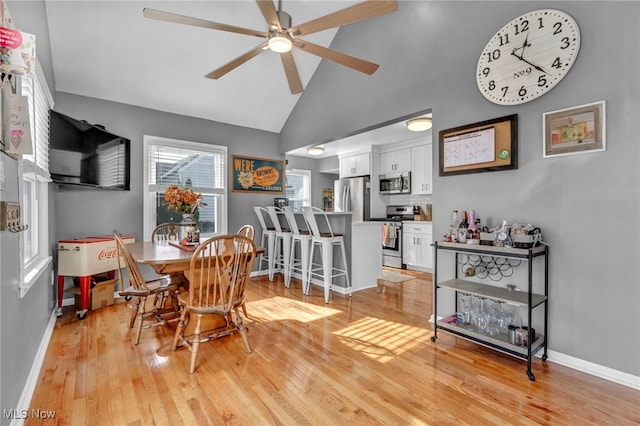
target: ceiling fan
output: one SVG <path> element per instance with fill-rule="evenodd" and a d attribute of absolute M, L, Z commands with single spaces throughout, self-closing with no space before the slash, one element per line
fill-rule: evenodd
<path fill-rule="evenodd" d="M 396 0 L 369 0 L 299 25 L 292 25 L 292 20 L 290 15 L 282 10 L 281 0 L 278 1 L 277 11 L 272 0 L 256 0 L 257 4 L 266 20 L 268 27 L 267 31 L 258 31 L 147 8 L 143 8 L 143 16 L 146 18 L 248 35 L 267 39 L 260 45 L 205 75 L 208 78 L 217 79 L 221 77 L 254 57 L 267 50 L 272 50 L 280 54 L 290 89 L 292 94 L 300 93 L 303 89 L 299 74 L 291 50 L 295 48 L 321 57 L 370 75 L 378 69 L 379 65 L 300 39 L 299 37 L 393 12 L 397 7 Z"/>

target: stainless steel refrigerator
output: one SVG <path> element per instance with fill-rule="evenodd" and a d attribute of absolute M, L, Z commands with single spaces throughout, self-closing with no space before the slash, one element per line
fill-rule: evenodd
<path fill-rule="evenodd" d="M 370 194 L 371 186 L 369 175 L 364 177 L 344 178 L 334 182 L 334 212 L 352 212 L 352 222 L 366 221 L 370 220 Z"/>

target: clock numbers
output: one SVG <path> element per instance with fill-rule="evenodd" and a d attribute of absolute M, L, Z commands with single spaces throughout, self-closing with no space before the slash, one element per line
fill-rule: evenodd
<path fill-rule="evenodd" d="M 539 18 L 538 19 L 538 24 L 539 22 L 538 29 L 540 29 L 544 28 L 543 22 L 543 18 L 541 17 Z"/>
<path fill-rule="evenodd" d="M 556 22 L 553 26 L 554 30 L 553 35 L 556 35 L 562 32 L 562 23 L 560 22 Z"/>
<path fill-rule="evenodd" d="M 523 20 L 520 25 L 516 23 L 514 26 L 515 31 L 515 35 L 517 35 L 521 33 L 529 30 L 529 21 L 527 20 Z"/>
<path fill-rule="evenodd" d="M 502 46 L 509 43 L 509 36 L 508 34 L 504 34 L 499 36 L 500 41 L 499 45 Z"/>
<path fill-rule="evenodd" d="M 500 51 L 499 49 L 495 49 L 495 50 L 491 52 L 487 52 L 488 62 L 491 62 L 499 59 L 500 57 Z"/>
<path fill-rule="evenodd" d="M 557 69 L 558 69 L 562 67 L 562 63 L 561 62 L 560 57 L 556 57 L 551 66 Z"/>
<path fill-rule="evenodd" d="M 571 45 L 568 37 L 563 37 L 561 41 L 562 44 L 561 44 L 560 48 L 564 50 L 565 49 L 567 49 Z"/>

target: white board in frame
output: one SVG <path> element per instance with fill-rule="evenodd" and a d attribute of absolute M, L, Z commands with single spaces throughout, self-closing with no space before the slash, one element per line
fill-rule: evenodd
<path fill-rule="evenodd" d="M 605 100 L 549 112 L 543 114 L 543 154 L 544 158 L 602 151 L 606 150 L 606 139 Z"/>

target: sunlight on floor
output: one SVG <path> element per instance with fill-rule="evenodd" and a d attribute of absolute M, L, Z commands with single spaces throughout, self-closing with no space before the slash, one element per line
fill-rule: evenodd
<path fill-rule="evenodd" d="M 428 338 L 429 333 L 427 330 L 399 323 L 387 321 L 378 318 L 366 317 L 353 323 L 347 327 L 334 333 L 342 343 L 359 352 L 369 357 L 382 363 L 387 362 L 416 346 Z"/>
<path fill-rule="evenodd" d="M 294 320 L 301 322 L 309 322 L 341 313 L 342 311 L 299 301 L 294 300 L 284 297 L 276 297 L 249 302 L 246 304 L 250 312 L 263 312 L 268 315 L 273 319 L 283 320 L 287 319 Z"/>

